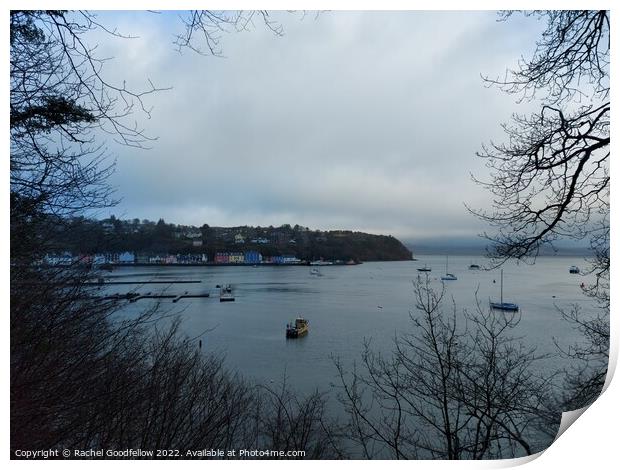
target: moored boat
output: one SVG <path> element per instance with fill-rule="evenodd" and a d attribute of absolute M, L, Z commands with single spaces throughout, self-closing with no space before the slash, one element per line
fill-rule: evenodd
<path fill-rule="evenodd" d="M 448 281 L 452 281 L 457 280 L 457 276 L 453 274 L 448 272 L 448 256 L 446 256 L 446 272 L 444 276 L 441 276 L 441 280 Z"/>
<path fill-rule="evenodd" d="M 500 302 L 495 302 L 489 301 L 490 307 L 492 309 L 507 311 L 518 311 L 519 309 L 518 304 L 503 301 L 503 270 L 501 270 L 501 275 L 500 298 Z"/>
<path fill-rule="evenodd" d="M 569 268 L 569 273 L 574 274 L 578 274 L 580 273 L 580 269 L 576 266 L 575 267 L 574 265 Z"/>
<path fill-rule="evenodd" d="M 293 322 L 286 324 L 286 338 L 296 338 L 304 335 L 308 333 L 309 329 L 308 320 L 300 317 Z"/>
<path fill-rule="evenodd" d="M 490 302 L 490 306 L 492 309 L 508 311 L 516 311 L 520 310 L 518 305 L 514 303 L 504 302 Z"/>
<path fill-rule="evenodd" d="M 332 265 L 335 263 L 331 261 L 328 261 L 320 260 L 310 261 L 309 265 L 314 266 L 321 266 Z"/>
<path fill-rule="evenodd" d="M 235 298 L 232 292 L 232 288 L 230 284 L 227 285 L 220 288 L 220 302 L 228 302 L 235 301 Z"/>

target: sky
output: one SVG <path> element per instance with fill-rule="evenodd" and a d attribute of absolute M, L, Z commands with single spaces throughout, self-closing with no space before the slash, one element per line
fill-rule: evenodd
<path fill-rule="evenodd" d="M 155 140 L 147 151 L 108 143 L 110 152 L 116 159 L 116 171 L 111 180 L 122 202 L 108 212 L 122 218 L 145 218 L 183 224 L 222 226 L 297 224 L 315 229 L 345 229 L 393 235 L 405 240 L 472 239 L 487 228 L 464 207 L 489 207 L 488 194 L 471 180 L 470 172 L 483 180 L 489 173 L 476 153 L 484 142 L 505 140 L 500 126 L 513 112 L 528 112 L 528 103 L 517 104 L 517 98 L 485 85 L 480 75 L 499 77 L 522 56 L 529 57 L 544 25 L 534 18 L 515 17 L 500 23 L 496 12 L 325 12 L 318 15 L 276 12 L 271 17 L 281 23 L 285 35 L 278 37 L 258 21 L 250 31 L 223 33 L 221 43 L 223 57 L 201 56 L 187 49 L 179 53 L 173 44 L 175 34 L 182 33 L 181 12 L 100 12 L 99 21 L 136 39 L 119 39 L 97 32 L 88 41 L 98 42 L 97 55 L 112 58 L 103 69 L 107 79 L 138 89 L 147 88 L 149 78 L 156 86 L 172 88 L 146 97 L 146 105 L 153 108 L 150 118 L 138 112 L 133 117 Z"/>

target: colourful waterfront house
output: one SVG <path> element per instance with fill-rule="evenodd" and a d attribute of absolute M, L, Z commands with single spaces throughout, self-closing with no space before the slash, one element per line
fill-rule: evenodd
<path fill-rule="evenodd" d="M 244 254 L 242 253 L 231 253 L 229 256 L 229 263 L 242 264 L 244 263 Z"/>
<path fill-rule="evenodd" d="M 177 264 L 177 259 L 176 255 L 167 255 L 164 260 L 164 264 Z"/>
<path fill-rule="evenodd" d="M 229 263 L 229 254 L 227 253 L 216 253 L 215 258 L 215 263 L 221 264 L 225 264 Z"/>
<path fill-rule="evenodd" d="M 105 256 L 106 255 L 100 254 L 95 254 L 93 257 L 93 262 L 92 260 L 93 265 L 100 265 L 105 264 L 106 261 Z"/>
<path fill-rule="evenodd" d="M 105 263 L 108 264 L 114 264 L 118 263 L 119 254 L 117 253 L 107 253 L 104 255 L 105 259 Z"/>
<path fill-rule="evenodd" d="M 249 264 L 256 264 L 261 263 L 262 259 L 262 255 L 258 252 L 254 251 L 248 251 L 244 253 L 244 263 Z"/>
<path fill-rule="evenodd" d="M 283 264 L 284 260 L 283 256 L 279 255 L 277 255 L 271 257 L 271 262 L 274 264 Z"/>
<path fill-rule="evenodd" d="M 208 261 L 208 255 L 206 254 L 202 254 L 201 257 L 201 262 L 203 263 L 207 263 Z"/>
<path fill-rule="evenodd" d="M 135 263 L 136 259 L 135 254 L 130 252 L 124 252 L 119 254 L 118 258 L 118 262 L 121 264 L 131 264 Z"/>
<path fill-rule="evenodd" d="M 283 255 L 282 258 L 282 263 L 285 264 L 298 264 L 302 261 L 299 259 L 294 255 Z"/>
<path fill-rule="evenodd" d="M 93 260 L 93 257 L 90 255 L 85 255 L 81 254 L 76 258 L 78 258 L 78 262 L 81 264 L 92 264 Z"/>
<path fill-rule="evenodd" d="M 54 254 L 52 255 L 47 254 L 44 258 L 44 263 L 50 265 L 58 265 L 67 266 L 72 264 L 74 260 L 73 256 L 70 253 L 66 252 L 58 256 Z"/>

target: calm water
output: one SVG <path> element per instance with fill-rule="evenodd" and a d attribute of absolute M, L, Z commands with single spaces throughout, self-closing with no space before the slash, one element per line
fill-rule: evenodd
<path fill-rule="evenodd" d="M 364 338 L 372 338 L 373 348 L 389 352 L 395 334 L 414 328 L 409 317 L 410 312 L 416 314 L 411 281 L 419 275 L 416 268 L 426 264 L 433 269 L 429 276 L 437 287 L 441 287 L 440 277 L 445 271 L 445 256 L 425 256 L 414 262 L 376 262 L 353 266 L 321 266 L 322 277 L 311 276 L 308 266 L 272 267 L 122 267 L 112 272 L 109 278 L 119 280 L 158 280 L 181 279 L 202 280 L 199 284 L 145 285 L 134 288 L 143 292 L 164 289 L 171 293 L 211 292 L 212 298 L 184 299 L 175 304 L 168 300 L 162 300 L 162 307 L 178 313 L 183 319 L 183 330 L 192 337 L 203 333 L 203 351 L 224 354 L 228 365 L 245 376 L 267 382 L 280 382 L 285 373 L 289 384 L 301 392 L 314 389 L 327 390 L 337 379 L 331 356 L 338 356 L 348 365 L 359 359 Z M 561 317 L 556 308 L 578 303 L 588 312 L 594 305 L 582 295 L 579 285 L 586 277 L 567 273 L 570 265 L 586 266 L 583 258 L 540 257 L 534 266 L 510 263 L 504 267 L 504 301 L 515 302 L 521 306 L 522 320 L 515 334 L 523 336 L 523 341 L 536 346 L 541 353 L 555 353 L 554 338 L 566 346 L 580 339 Z M 451 256 L 449 269 L 459 280 L 446 282 L 447 298 L 453 297 L 458 309 L 474 309 L 475 290 L 485 307 L 489 298 L 499 299 L 499 271 L 468 271 L 469 263 L 484 264 L 485 259 L 468 256 Z M 310 333 L 302 338 L 290 340 L 285 339 L 285 324 L 300 314 L 310 320 Z M 229 303 L 220 303 L 215 285 L 231 283 L 237 301 Z M 540 366 L 549 371 L 565 365 L 560 358 L 551 358 Z M 132 310 L 146 307 L 152 300 L 141 300 L 127 307 Z M 110 286 L 115 292 L 126 292 L 134 286 Z M 449 310 L 451 301 L 444 306 Z"/>

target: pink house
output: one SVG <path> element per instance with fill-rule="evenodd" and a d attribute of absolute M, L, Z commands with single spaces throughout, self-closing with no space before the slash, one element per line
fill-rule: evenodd
<path fill-rule="evenodd" d="M 229 263 L 229 254 L 227 253 L 216 253 L 215 257 L 214 259 L 215 263 L 221 263 L 226 264 L 224 263 Z"/>

